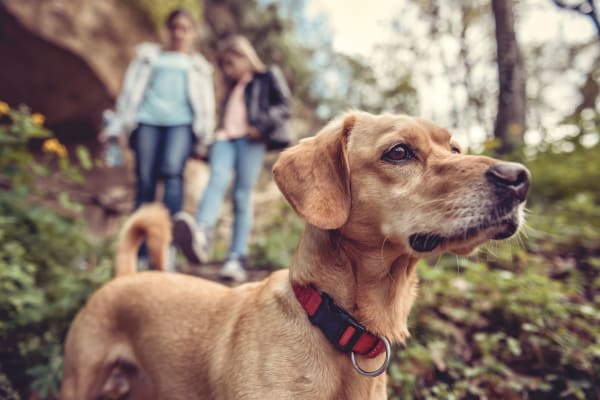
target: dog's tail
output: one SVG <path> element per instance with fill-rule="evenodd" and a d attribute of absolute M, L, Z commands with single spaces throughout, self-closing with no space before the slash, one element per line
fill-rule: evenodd
<path fill-rule="evenodd" d="M 164 206 L 158 203 L 152 203 L 141 207 L 133 214 L 128 219 L 122 229 L 119 237 L 115 259 L 115 276 L 117 277 L 133 273 L 137 270 L 138 252 L 139 248 L 145 239 L 148 250 L 148 254 L 153 265 L 159 269 L 164 271 L 166 268 L 169 246 L 172 238 L 171 229 L 171 223 L 169 213 Z"/>

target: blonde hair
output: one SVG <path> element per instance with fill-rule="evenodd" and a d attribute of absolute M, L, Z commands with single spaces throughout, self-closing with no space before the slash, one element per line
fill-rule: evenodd
<path fill-rule="evenodd" d="M 240 35 L 235 35 L 226 39 L 219 48 L 218 62 L 220 67 L 222 66 L 223 57 L 227 54 L 234 54 L 238 56 L 245 57 L 250 63 L 254 72 L 265 72 L 266 67 L 247 38 Z"/>

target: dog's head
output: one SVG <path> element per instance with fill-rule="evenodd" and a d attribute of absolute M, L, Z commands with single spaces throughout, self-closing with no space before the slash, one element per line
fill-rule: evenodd
<path fill-rule="evenodd" d="M 351 112 L 330 123 L 316 135 L 285 151 L 274 166 L 274 175 L 279 188 L 292 206 L 308 223 L 325 230 L 339 229 L 345 237 L 367 245 L 380 246 L 384 243 L 401 247 L 405 252 L 420 256 L 442 251 L 450 251 L 465 255 L 487 240 L 508 238 L 517 231 L 523 217 L 523 205 L 528 190 L 530 175 L 527 169 L 520 164 L 503 162 L 487 157 L 463 154 L 448 132 L 428 121 L 402 115 L 385 115 L 377 116 L 362 112 Z"/>

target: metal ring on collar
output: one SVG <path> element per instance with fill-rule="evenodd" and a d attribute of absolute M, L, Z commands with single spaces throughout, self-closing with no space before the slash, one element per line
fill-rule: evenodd
<path fill-rule="evenodd" d="M 375 377 L 380 375 L 385 372 L 390 362 L 391 356 L 391 346 L 389 340 L 384 336 L 379 337 L 383 342 L 385 346 L 385 359 L 382 365 L 377 369 L 373 371 L 366 371 L 361 368 L 358 364 L 356 360 L 354 352 L 351 352 L 351 358 L 352 364 L 356 371 L 362 375 L 370 377 Z"/>

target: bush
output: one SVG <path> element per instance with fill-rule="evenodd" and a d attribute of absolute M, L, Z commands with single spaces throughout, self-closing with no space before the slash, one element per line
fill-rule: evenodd
<path fill-rule="evenodd" d="M 110 276 L 107 247 L 94 245 L 86 238 L 84 227 L 73 219 L 59 215 L 56 211 L 38 205 L 39 198 L 35 190 L 36 177 L 50 174 L 51 169 L 42 166 L 53 161 L 63 173 L 73 178 L 80 177 L 79 171 L 70 164 L 67 151 L 42 125 L 43 117 L 32 114 L 25 108 L 10 111 L 5 103 L 0 103 L 0 130 L 2 183 L 8 190 L 0 192 L 0 367 L 14 388 L 24 395 L 31 390 L 43 398 L 56 394 L 62 373 L 62 342 L 70 321 L 92 290 Z M 30 139 L 45 138 L 43 157 L 45 163 L 39 163 L 29 149 Z"/>
<path fill-rule="evenodd" d="M 31 385 L 42 398 L 56 391 L 62 374 L 62 341 L 71 320 L 93 289 L 110 277 L 110 265 L 107 253 L 97 250 L 86 240 L 83 227 L 68 218 L 62 217 L 47 208 L 23 203 L 10 194 L 2 193 L 0 197 L 0 324 L 0 365 L 14 385 L 22 391 Z"/>
<path fill-rule="evenodd" d="M 554 279 L 548 276 L 545 260 L 532 256 L 521 250 L 500 261 L 502 268 L 479 261 L 461 260 L 462 272 L 455 270 L 456 261 L 449 257 L 434 266 L 423 263 L 419 268 L 421 279 L 420 296 L 411 315 L 411 330 L 413 338 L 408 341 L 406 348 L 397 350 L 395 362 L 390 369 L 390 392 L 395 399 L 478 398 L 595 398 L 594 384 L 600 376 L 600 310 L 581 295 L 573 279 Z"/>
<path fill-rule="evenodd" d="M 286 268 L 290 265 L 295 247 L 299 241 L 304 228 L 304 221 L 296 215 L 292 208 L 282 200 L 269 214 L 270 221 L 262 228 L 262 232 L 255 232 L 256 240 L 251 244 L 250 255 L 252 265 L 257 265 L 268 268 L 275 269 Z"/>

